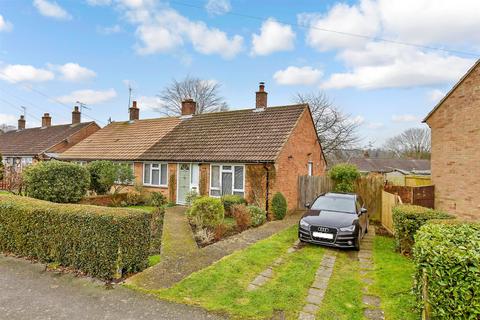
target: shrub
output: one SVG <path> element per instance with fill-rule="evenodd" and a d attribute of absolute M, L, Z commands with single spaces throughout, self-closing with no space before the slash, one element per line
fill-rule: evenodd
<path fill-rule="evenodd" d="M 195 238 L 203 245 L 207 245 L 211 243 L 214 239 L 214 232 L 206 228 L 200 228 L 196 230 L 195 234 Z"/>
<path fill-rule="evenodd" d="M 225 235 L 226 234 L 228 229 L 226 225 L 224 223 L 220 223 L 222 224 L 217 225 L 214 230 L 214 240 L 217 241 L 221 240 Z"/>
<path fill-rule="evenodd" d="M 251 218 L 251 226 L 256 227 L 265 223 L 266 219 L 266 214 L 265 210 L 253 205 L 249 205 L 251 206 L 247 206 L 247 209 L 250 214 Z"/>
<path fill-rule="evenodd" d="M 116 178 L 116 167 L 112 161 L 98 160 L 88 163 L 87 168 L 90 174 L 90 190 L 91 190 L 100 195 L 105 194 L 110 191 L 111 187 L 114 185 Z"/>
<path fill-rule="evenodd" d="M 200 197 L 193 202 L 188 214 L 191 219 L 196 226 L 200 228 L 207 227 L 213 228 L 217 225 L 223 222 L 224 216 L 224 209 L 220 199 L 216 198 L 208 197 Z"/>
<path fill-rule="evenodd" d="M 408 254 L 411 252 L 414 242 L 414 236 L 418 229 L 429 220 L 436 219 L 449 219 L 454 217 L 451 215 L 427 208 L 415 205 L 410 205 L 407 204 L 403 205 L 399 205 L 393 208 L 393 224 L 397 250 L 398 250 L 403 254 Z"/>
<path fill-rule="evenodd" d="M 151 206 L 160 207 L 164 207 L 162 206 L 166 205 L 167 201 L 166 197 L 160 192 L 152 192 L 150 194 L 150 198 L 149 203 Z"/>
<path fill-rule="evenodd" d="M 90 183 L 90 177 L 87 169 L 77 164 L 52 160 L 53 161 L 43 161 L 28 167 L 24 170 L 23 177 L 27 187 L 26 191 L 28 196 L 39 199 L 44 200 L 61 203 L 67 203 L 78 202 L 85 195 Z"/>
<path fill-rule="evenodd" d="M 273 196 L 272 201 L 272 212 L 276 220 L 281 220 L 285 217 L 287 210 L 287 203 L 286 199 L 282 193 L 278 192 Z"/>
<path fill-rule="evenodd" d="M 141 205 L 145 203 L 144 198 L 142 194 L 136 191 L 131 191 L 127 193 L 126 200 L 125 199 L 126 204 L 130 206 L 134 206 Z"/>
<path fill-rule="evenodd" d="M 334 192 L 354 192 L 354 186 L 355 180 L 359 178 L 360 174 L 357 167 L 355 165 L 346 163 L 341 163 L 343 164 L 338 164 L 332 167 L 329 172 L 330 177 L 335 183 Z"/>
<path fill-rule="evenodd" d="M 237 227 L 239 231 L 243 231 L 249 228 L 251 224 L 251 217 L 249 211 L 248 211 L 246 206 L 242 204 L 236 204 L 231 207 L 231 209 L 236 222 Z"/>
<path fill-rule="evenodd" d="M 185 201 L 187 206 L 191 206 L 191 205 L 199 196 L 198 192 L 195 190 L 191 190 L 191 191 L 187 193 L 185 197 Z"/>
<path fill-rule="evenodd" d="M 233 211 L 231 210 L 233 205 L 242 204 L 246 204 L 246 200 L 242 197 L 238 195 L 225 195 L 221 198 L 225 211 L 225 215 L 228 216 L 233 216 Z"/>
<path fill-rule="evenodd" d="M 420 228 L 415 236 L 414 254 L 415 268 L 415 285 L 414 289 L 417 300 L 423 307 L 428 306 L 432 319 L 480 319 L 480 224 L 456 222 L 456 220 L 446 220 L 442 223 L 430 222 Z"/>
<path fill-rule="evenodd" d="M 143 210 L 111 208 L 85 205 L 59 204 L 12 195 L 0 195 L 0 252 L 10 252 L 20 255 L 34 258 L 46 263 L 55 263 L 74 268 L 93 276 L 106 279 L 117 278 L 122 274 L 140 271 L 146 267 L 150 246 L 150 230 L 152 214 Z"/>

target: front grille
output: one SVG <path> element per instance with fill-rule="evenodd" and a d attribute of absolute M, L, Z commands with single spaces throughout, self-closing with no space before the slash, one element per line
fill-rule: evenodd
<path fill-rule="evenodd" d="M 316 226 L 312 225 L 311 227 L 310 225 L 310 233 L 313 240 L 329 243 L 334 243 L 336 239 L 337 235 L 337 230 L 338 229 L 329 227 L 321 226 Z M 331 239 L 316 237 L 312 233 L 317 232 L 333 234 L 333 238 Z"/>

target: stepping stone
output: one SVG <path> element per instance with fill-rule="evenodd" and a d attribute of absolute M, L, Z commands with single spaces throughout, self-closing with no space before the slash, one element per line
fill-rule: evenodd
<path fill-rule="evenodd" d="M 251 283 L 251 284 L 248 285 L 247 290 L 248 291 L 253 291 L 257 289 L 259 287 L 255 285 Z"/>
<path fill-rule="evenodd" d="M 310 288 L 308 291 L 309 296 L 310 295 L 314 295 L 322 297 L 324 296 L 324 290 L 322 290 L 314 288 Z"/>
<path fill-rule="evenodd" d="M 288 254 L 295 252 L 297 249 L 293 247 L 290 247 L 287 251 Z"/>
<path fill-rule="evenodd" d="M 260 275 L 264 277 L 271 278 L 273 277 L 273 270 L 271 268 L 267 268 L 267 269 L 263 271 Z"/>
<path fill-rule="evenodd" d="M 300 312 L 299 314 L 299 318 L 297 319 L 302 320 L 315 320 L 315 316 L 312 314 L 304 312 Z"/>
<path fill-rule="evenodd" d="M 309 294 L 307 297 L 306 301 L 309 303 L 317 305 L 320 305 L 323 299 L 323 296 L 320 296 Z"/>
<path fill-rule="evenodd" d="M 326 281 L 315 280 L 311 286 L 313 288 L 321 289 L 323 290 L 327 288 L 328 284 L 328 282 Z"/>
<path fill-rule="evenodd" d="M 261 275 L 260 275 L 258 276 L 257 276 L 251 284 L 258 286 L 261 286 L 267 282 L 270 279 Z"/>
<path fill-rule="evenodd" d="M 378 296 L 370 295 L 364 295 L 362 299 L 363 303 L 368 306 L 375 307 L 379 308 L 381 304 L 381 300 Z"/>
<path fill-rule="evenodd" d="M 283 264 L 283 258 L 281 257 L 277 258 L 273 263 L 273 265 L 277 266 L 281 264 L 282 262 Z"/>
<path fill-rule="evenodd" d="M 303 309 L 303 312 L 314 314 L 318 311 L 319 307 L 319 306 L 312 304 L 309 303 L 305 305 Z"/>
<path fill-rule="evenodd" d="M 372 320 L 383 320 L 385 319 L 383 310 L 378 309 L 367 309 L 364 311 L 364 315 L 367 319 Z"/>
<path fill-rule="evenodd" d="M 373 283 L 374 281 L 372 279 L 368 278 L 363 278 L 362 281 L 364 283 L 368 285 L 374 284 Z"/>

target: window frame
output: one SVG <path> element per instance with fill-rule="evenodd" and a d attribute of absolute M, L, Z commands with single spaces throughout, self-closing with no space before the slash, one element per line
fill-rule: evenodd
<path fill-rule="evenodd" d="M 313 163 L 312 161 L 308 161 L 307 166 L 307 172 L 308 176 L 313 176 Z"/>
<path fill-rule="evenodd" d="M 169 167 L 168 163 L 166 162 L 148 161 L 150 162 L 143 162 L 142 183 L 142 185 L 152 187 L 161 187 L 163 188 L 168 187 L 168 183 Z M 158 170 L 159 182 L 159 184 L 152 184 L 153 170 Z M 166 184 L 162 184 L 162 166 L 166 164 Z M 145 174 L 146 168 L 145 170 L 147 163 L 150 167 L 149 172 L 149 181 L 147 184 L 145 181 Z M 154 164 L 159 166 L 155 168 L 153 166 Z"/>
<path fill-rule="evenodd" d="M 246 168 L 245 164 L 235 163 L 236 164 L 216 163 L 210 163 L 210 172 L 209 195 L 212 197 L 220 198 L 225 195 L 222 194 L 223 178 L 223 172 L 231 173 L 232 177 L 232 196 L 236 193 L 243 193 L 243 198 L 245 195 L 245 188 L 246 172 Z M 242 179 L 242 189 L 235 189 L 235 167 L 242 167 L 243 174 Z M 212 182 L 213 172 L 212 167 L 217 166 L 219 167 L 219 187 L 212 187 Z M 220 195 L 213 195 L 211 190 L 215 191 L 219 191 Z M 224 166 L 232 168 L 229 169 L 224 169 Z"/>

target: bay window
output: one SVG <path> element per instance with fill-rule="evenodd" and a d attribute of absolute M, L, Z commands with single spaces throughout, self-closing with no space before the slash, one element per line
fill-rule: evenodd
<path fill-rule="evenodd" d="M 149 163 L 144 163 L 144 167 L 143 184 L 149 186 L 154 186 L 167 187 L 168 183 L 168 163 L 151 162 Z"/>
<path fill-rule="evenodd" d="M 245 194 L 244 185 L 245 187 L 245 166 L 243 165 L 211 164 L 210 191 L 210 195 L 215 197 L 219 197 L 225 195 L 238 195 L 243 197 Z"/>

